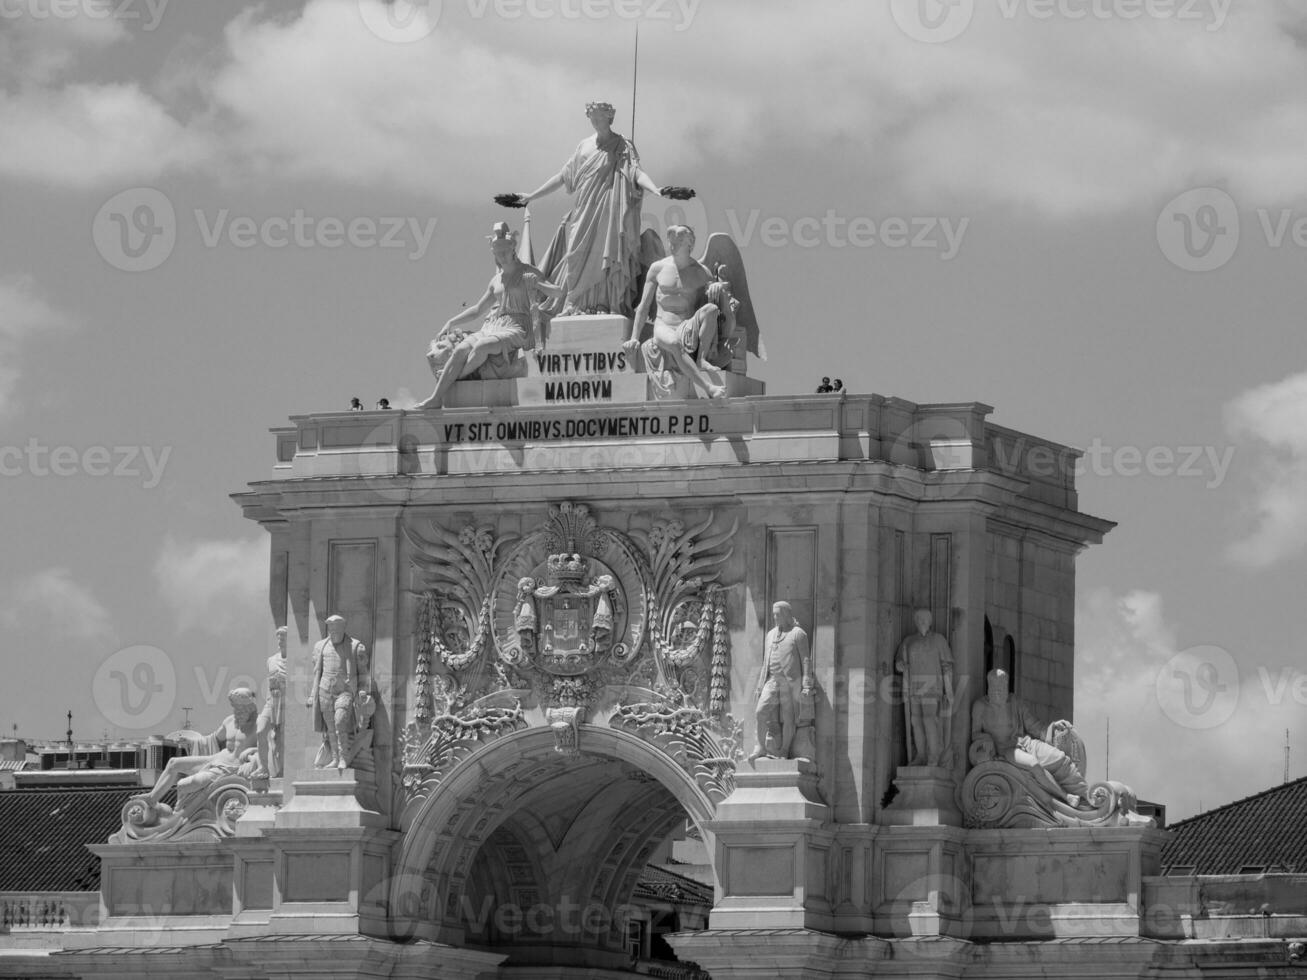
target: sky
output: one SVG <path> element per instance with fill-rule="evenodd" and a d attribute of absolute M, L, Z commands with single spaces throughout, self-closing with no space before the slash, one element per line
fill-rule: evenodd
<path fill-rule="evenodd" d="M 822 375 L 841 376 L 847 388 L 924 402 L 984 401 L 997 423 L 1082 448 L 1081 509 L 1120 525 L 1078 560 L 1075 723 L 1089 746 L 1090 781 L 1106 776 L 1105 740 L 1111 718 L 1111 777 L 1168 806 L 1172 821 L 1280 782 L 1289 730 L 1292 778 L 1307 775 L 1307 602 L 1307 357 L 1300 302 L 1307 241 L 1307 3 L 1284 0 L 472 0 L 266 0 L 0 0 L 0 621 L 8 648 L 0 724 L 32 738 L 61 737 L 72 709 L 75 737 L 131 736 L 217 722 L 229 687 L 257 678 L 272 643 L 266 592 L 267 537 L 227 497 L 272 472 L 273 428 L 293 414 L 344 409 L 352 396 L 409 405 L 432 386 L 422 353 L 442 322 L 478 297 L 489 274 L 484 246 L 496 193 L 532 191 L 556 172 L 586 132 L 585 102 L 614 102 L 619 132 L 631 134 L 632 42 L 640 26 L 635 141 L 655 183 L 694 186 L 700 195 L 678 214 L 650 198 L 646 222 L 730 232 L 741 246 L 770 359 L 750 365 L 772 393 L 811 391 Z M 568 204 L 561 192 L 533 206 L 533 233 L 541 250 Z"/>

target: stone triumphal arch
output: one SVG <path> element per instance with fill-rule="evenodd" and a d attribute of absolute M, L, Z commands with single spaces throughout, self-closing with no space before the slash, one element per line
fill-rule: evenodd
<path fill-rule="evenodd" d="M 176 766 L 176 796 L 154 791 L 131 798 L 102 857 L 103 918 L 57 961 L 57 976 L 541 978 L 545 977 L 1006 976 L 1023 943 L 1110 935 L 1113 970 L 1138 972 L 1160 953 L 1148 907 L 1162 839 L 1121 783 L 1093 782 L 1072 719 L 1075 556 L 1113 526 L 1078 511 L 1074 450 L 993 424 L 982 403 L 925 404 L 849 392 L 770 396 L 746 374 L 747 354 L 763 352 L 739 249 L 718 235 L 695 260 L 692 229 L 668 229 L 669 254 L 648 265 L 636 317 L 574 308 L 613 285 L 561 287 L 517 255 L 513 229 L 497 223 L 490 240 L 497 273 L 479 306 L 454 317 L 428 354 L 438 387 L 419 409 L 309 414 L 276 429 L 273 472 L 234 499 L 268 534 L 270 622 L 283 638 L 260 710 L 238 691 L 215 754 L 192 754 Z M 662 844 L 687 828 L 702 841 L 714 893 L 708 918 L 669 936 L 660 962 L 624 944 L 633 894 Z M 1073 977 L 1080 946 L 1040 946 L 1042 965 Z M 484 313 L 481 331 L 455 330 Z M 543 295 L 563 306 L 546 317 Z"/>
<path fill-rule="evenodd" d="M 537 728 L 518 731 L 480 749 L 458 764 L 439 788 L 416 809 L 399 853 L 390 896 L 395 931 L 439 942 L 520 947 L 568 945 L 587 951 L 591 960 L 625 963 L 622 910 L 630 909 L 633 889 L 655 846 L 687 820 L 703 832 L 716 810 L 710 798 L 669 754 L 628 732 L 586 725 L 579 732 L 584 747 L 579 757 L 559 754 L 551 731 Z"/>

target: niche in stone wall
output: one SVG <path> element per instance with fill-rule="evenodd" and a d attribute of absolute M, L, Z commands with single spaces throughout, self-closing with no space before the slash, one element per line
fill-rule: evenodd
<path fill-rule="evenodd" d="M 767 530 L 767 603 L 764 612 L 767 627 L 771 626 L 771 605 L 781 599 L 789 602 L 796 619 L 812 638 L 815 630 L 817 567 L 817 527 L 772 527 Z"/>

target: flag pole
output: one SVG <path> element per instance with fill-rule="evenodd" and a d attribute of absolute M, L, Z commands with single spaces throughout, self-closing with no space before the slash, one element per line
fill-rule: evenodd
<path fill-rule="evenodd" d="M 635 25 L 635 31 L 633 61 L 632 96 L 631 122 L 630 126 L 631 134 L 631 141 L 634 145 L 635 139 L 636 107 L 636 103 L 638 76 L 638 57 L 639 25 L 638 20 Z"/>

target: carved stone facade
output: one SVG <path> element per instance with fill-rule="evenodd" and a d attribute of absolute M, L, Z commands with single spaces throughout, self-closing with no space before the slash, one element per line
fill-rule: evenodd
<path fill-rule="evenodd" d="M 1161 834 L 1136 822 L 1130 790 L 1089 778 L 1083 798 L 1004 758 L 970 760 L 969 711 L 1002 652 L 1039 715 L 1067 716 L 1063 685 L 1041 680 L 1053 662 L 1068 672 L 1075 554 L 1111 527 L 1077 511 L 1070 451 L 1022 435 L 1039 466 L 993 446 L 1016 435 L 989 424 L 985 405 L 922 406 L 872 395 L 610 405 L 305 416 L 279 435 L 280 469 L 237 500 L 271 534 L 273 623 L 288 625 L 284 776 L 209 839 L 102 845 L 106 915 L 94 937 L 97 949 L 123 950 L 60 960 L 68 974 L 325 972 L 473 977 L 589 971 L 595 977 L 629 974 L 625 918 L 637 879 L 669 842 L 697 843 L 717 888 L 707 929 L 668 938 L 682 963 L 641 964 L 639 969 L 701 978 L 835 975 L 855 961 L 884 976 L 1012 976 L 1014 945 L 1037 946 L 1040 966 L 1081 969 L 1054 939 L 1111 937 L 1110 957 L 1094 944 L 1073 947 L 1097 969 L 1139 973 L 1183 929 L 1182 918 L 1159 919 Z M 313 769 L 318 745 L 302 686 L 328 615 L 339 611 L 367 652 L 371 711 L 346 769 Z M 815 683 L 797 718 L 793 758 L 744 758 L 757 741 L 754 689 L 775 602 L 786 599 L 809 639 Z M 912 761 L 897 653 L 921 607 L 950 654 L 955 697 L 936 754 Z M 159 933 L 204 941 L 173 962 L 157 950 Z M 567 927 L 576 909 L 607 910 L 590 930 Z M 144 920 L 135 909 L 179 896 L 187 903 Z M 1040 903 L 1047 916 L 1023 916 L 1009 896 Z M 1048 650 L 1033 649 L 1040 631 L 1057 638 Z M 1201 969 L 1168 959 L 1178 977 Z M 1050 472 L 1048 453 L 1068 463 Z"/>
<path fill-rule="evenodd" d="M 413 721 L 405 728 L 400 810 L 405 813 L 438 787 L 445 774 L 471 747 L 524 727 L 545 724 L 554 732 L 559 753 L 578 757 L 586 724 L 606 724 L 626 729 L 661 747 L 672 730 L 690 743 L 677 757 L 689 773 L 720 794 L 740 753 L 738 727 L 725 710 L 729 698 L 730 642 L 722 571 L 739 523 L 716 529 L 712 513 L 690 528 L 675 518 L 653 518 L 627 532 L 601 524 L 585 503 L 563 501 L 548 508 L 548 519 L 523 535 L 499 534 L 493 524 L 466 524 L 456 532 L 431 520 L 406 530 L 417 589 L 416 654 L 413 682 Z"/>

